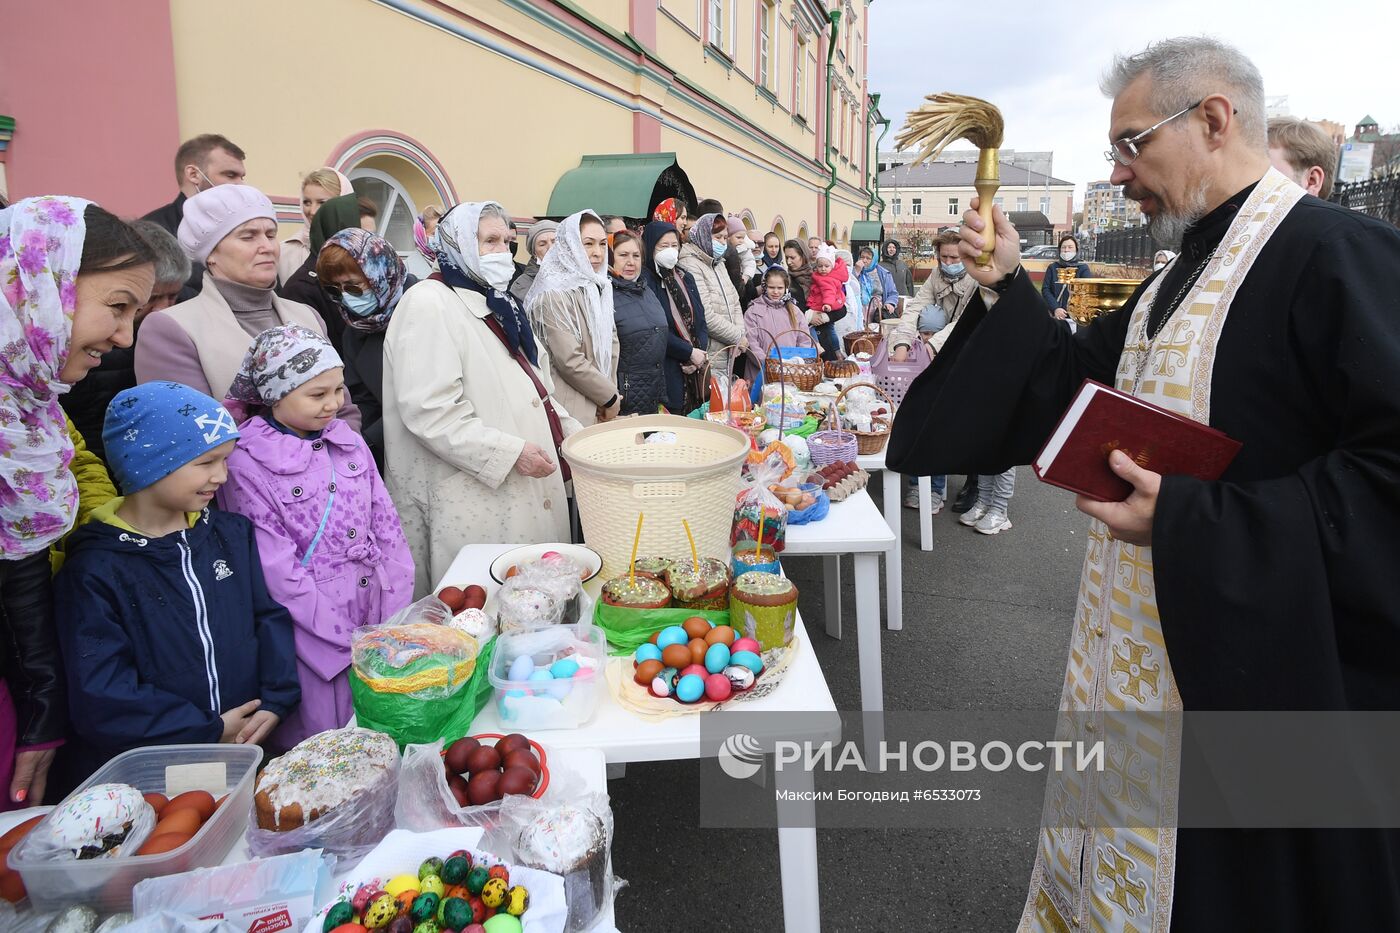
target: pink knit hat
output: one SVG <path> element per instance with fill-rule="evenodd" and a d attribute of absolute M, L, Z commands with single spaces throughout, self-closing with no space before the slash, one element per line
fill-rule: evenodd
<path fill-rule="evenodd" d="M 231 184 L 217 186 L 199 193 L 183 202 L 183 218 L 179 226 L 178 239 L 183 249 L 194 260 L 202 263 L 224 237 L 240 225 L 252 219 L 263 218 L 276 221 L 275 209 L 269 198 L 258 189 L 248 185 Z"/>

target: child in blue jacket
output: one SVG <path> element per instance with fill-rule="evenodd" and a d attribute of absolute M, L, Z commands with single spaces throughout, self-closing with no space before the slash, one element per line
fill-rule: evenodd
<path fill-rule="evenodd" d="M 231 414 L 212 398 L 177 383 L 155 382 L 119 392 L 107 409 L 104 436 L 111 474 L 126 494 L 96 510 L 90 522 L 69 536 L 66 563 L 55 580 L 55 618 L 68 679 L 72 729 L 94 767 L 122 751 L 144 745 L 262 741 L 300 700 L 292 625 L 288 612 L 268 595 L 250 521 L 209 507 L 227 475 L 225 462 L 239 435 Z"/>

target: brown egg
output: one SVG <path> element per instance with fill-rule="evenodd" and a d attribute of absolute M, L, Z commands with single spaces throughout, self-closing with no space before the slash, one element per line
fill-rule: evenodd
<path fill-rule="evenodd" d="M 522 734 L 518 733 L 512 733 L 504 736 L 495 743 L 495 748 L 503 757 L 508 754 L 511 750 L 519 748 L 526 749 L 530 748 L 530 740 Z"/>
<path fill-rule="evenodd" d="M 689 654 L 689 664 L 693 664 L 704 665 L 705 656 L 708 646 L 704 640 L 698 637 L 691 639 L 688 646 Z"/>
<path fill-rule="evenodd" d="M 136 855 L 154 855 L 172 851 L 184 845 L 192 837 L 188 834 L 175 832 L 168 832 L 157 835 L 153 835 L 141 846 Z"/>
<path fill-rule="evenodd" d="M 658 631 L 653 633 L 648 640 L 651 644 L 655 645 L 659 643 L 658 642 L 660 631 L 659 629 Z"/>
<path fill-rule="evenodd" d="M 527 768 L 517 767 L 506 769 L 502 774 L 496 786 L 501 796 L 512 795 L 527 795 L 532 793 L 538 781 L 534 772 Z"/>
<path fill-rule="evenodd" d="M 688 645 L 684 644 L 672 644 L 663 650 L 661 659 L 665 667 L 674 668 L 678 670 L 688 666 L 691 662 L 692 655 Z"/>
<path fill-rule="evenodd" d="M 183 833 L 189 837 L 198 831 L 201 825 L 198 812 L 191 808 L 187 807 L 173 811 L 168 808 L 164 816 L 156 825 L 152 833 L 152 838 L 158 835 Z"/>
<path fill-rule="evenodd" d="M 205 791 L 191 791 L 179 795 L 171 799 L 162 812 L 162 816 L 167 816 L 176 811 L 188 808 L 196 811 L 201 823 L 207 820 L 214 812 L 216 808 L 216 803 L 212 795 Z"/>
<path fill-rule="evenodd" d="M 468 781 L 457 774 L 452 774 L 447 779 L 448 786 L 452 794 L 458 805 L 464 807 L 470 805 Z"/>
<path fill-rule="evenodd" d="M 664 668 L 665 664 L 661 660 L 651 659 L 639 663 L 634 674 L 634 683 L 647 687 Z"/>
<path fill-rule="evenodd" d="M 158 820 L 169 801 L 165 794 L 156 793 L 147 793 L 143 795 L 145 801 L 153 808 Z"/>
<path fill-rule="evenodd" d="M 480 773 L 499 769 L 501 761 L 501 755 L 494 747 L 480 746 L 467 754 L 467 772 L 474 776 Z"/>
<path fill-rule="evenodd" d="M 518 749 L 513 749 L 505 758 L 503 764 L 504 770 L 521 767 L 527 768 L 537 775 L 541 774 L 542 769 L 538 760 L 532 751 Z"/>
<path fill-rule="evenodd" d="M 471 805 L 480 805 L 500 799 L 501 793 L 498 785 L 502 773 L 495 770 L 487 770 L 474 774 L 468 782 L 468 797 Z"/>
<path fill-rule="evenodd" d="M 682 627 L 690 639 L 700 638 L 704 639 L 707 634 L 711 631 L 711 626 L 708 621 L 700 617 L 691 617 L 683 622 Z"/>
<path fill-rule="evenodd" d="M 12 828 L 0 837 L 0 848 L 8 849 L 17 845 L 19 841 L 43 819 L 42 815 L 29 819 Z M 0 868 L 4 868 L 4 863 L 0 860 Z"/>
<path fill-rule="evenodd" d="M 462 774 L 468 772 L 468 759 L 471 753 L 482 744 L 476 739 L 471 737 L 463 737 L 452 743 L 448 748 L 444 757 L 444 763 L 447 770 L 454 774 Z"/>
<path fill-rule="evenodd" d="M 725 625 L 718 625 L 707 633 L 705 640 L 708 645 L 722 643 L 731 647 L 735 639 L 735 633 L 732 627 Z"/>
<path fill-rule="evenodd" d="M 6 867 L 0 866 L 0 897 L 11 903 L 17 903 L 26 897 L 27 893 L 20 875 L 16 872 Z"/>

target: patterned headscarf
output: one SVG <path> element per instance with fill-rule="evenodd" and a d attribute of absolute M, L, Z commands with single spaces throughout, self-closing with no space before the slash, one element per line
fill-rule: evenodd
<path fill-rule="evenodd" d="M 585 219 L 601 225 L 602 221 L 596 213 L 586 210 L 569 216 L 559 225 L 555 244 L 541 261 L 539 271 L 526 298 L 527 312 L 545 293 L 563 292 L 583 287 L 588 301 L 590 331 L 594 352 L 594 363 L 606 376 L 612 373 L 612 342 L 616 325 L 614 315 L 612 282 L 605 268 L 601 273 L 594 269 L 582 244 L 580 226 Z"/>
<path fill-rule="evenodd" d="M 377 298 L 378 310 L 373 314 L 363 317 L 350 313 L 343 303 L 337 302 L 341 316 L 350 327 L 364 332 L 379 332 L 387 328 L 391 316 L 402 295 L 407 274 L 406 268 L 394 247 L 383 238 L 357 227 L 342 230 L 328 239 L 326 245 L 333 244 L 345 250 L 355 261 Z"/>
<path fill-rule="evenodd" d="M 68 355 L 76 301 L 76 283 L 85 235 L 84 211 L 90 202 L 76 198 L 47 196 L 25 199 L 0 212 L 0 553 L 6 559 L 16 559 L 40 552 L 63 535 L 73 523 L 78 499 L 77 483 L 68 467 L 74 452 L 59 399 L 71 387 L 58 379 Z"/>
<path fill-rule="evenodd" d="M 280 401 L 297 388 L 330 369 L 343 367 L 343 362 L 329 342 L 320 334 L 301 325 L 288 324 L 268 328 L 255 337 L 227 393 L 226 404 L 240 420 Z"/>
<path fill-rule="evenodd" d="M 504 332 L 511 352 L 522 352 L 532 365 L 538 365 L 538 348 L 528 320 L 520 304 L 508 290 L 500 291 L 486 283 L 481 271 L 478 235 L 481 215 L 486 208 L 494 208 L 504 213 L 504 208 L 497 201 L 458 203 L 442 217 L 437 228 L 439 268 L 442 279 L 447 286 L 466 288 L 484 296 L 489 310 Z"/>
<path fill-rule="evenodd" d="M 723 260 L 713 256 L 712 248 L 714 228 L 717 224 L 724 228 L 724 221 L 721 215 L 713 212 L 700 217 L 690 229 L 688 240 L 697 247 L 713 265 Z"/>
<path fill-rule="evenodd" d="M 683 206 L 679 199 L 673 197 L 665 200 L 656 206 L 652 216 L 652 220 L 676 224 L 683 209 Z"/>

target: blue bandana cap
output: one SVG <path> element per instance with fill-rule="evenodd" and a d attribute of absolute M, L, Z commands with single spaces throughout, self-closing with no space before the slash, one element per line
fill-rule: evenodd
<path fill-rule="evenodd" d="M 107 408 L 103 437 L 110 473 L 126 496 L 146 488 L 212 449 L 240 436 L 232 414 L 216 400 L 187 386 L 172 382 L 151 382 L 125 390 L 116 395 Z"/>

